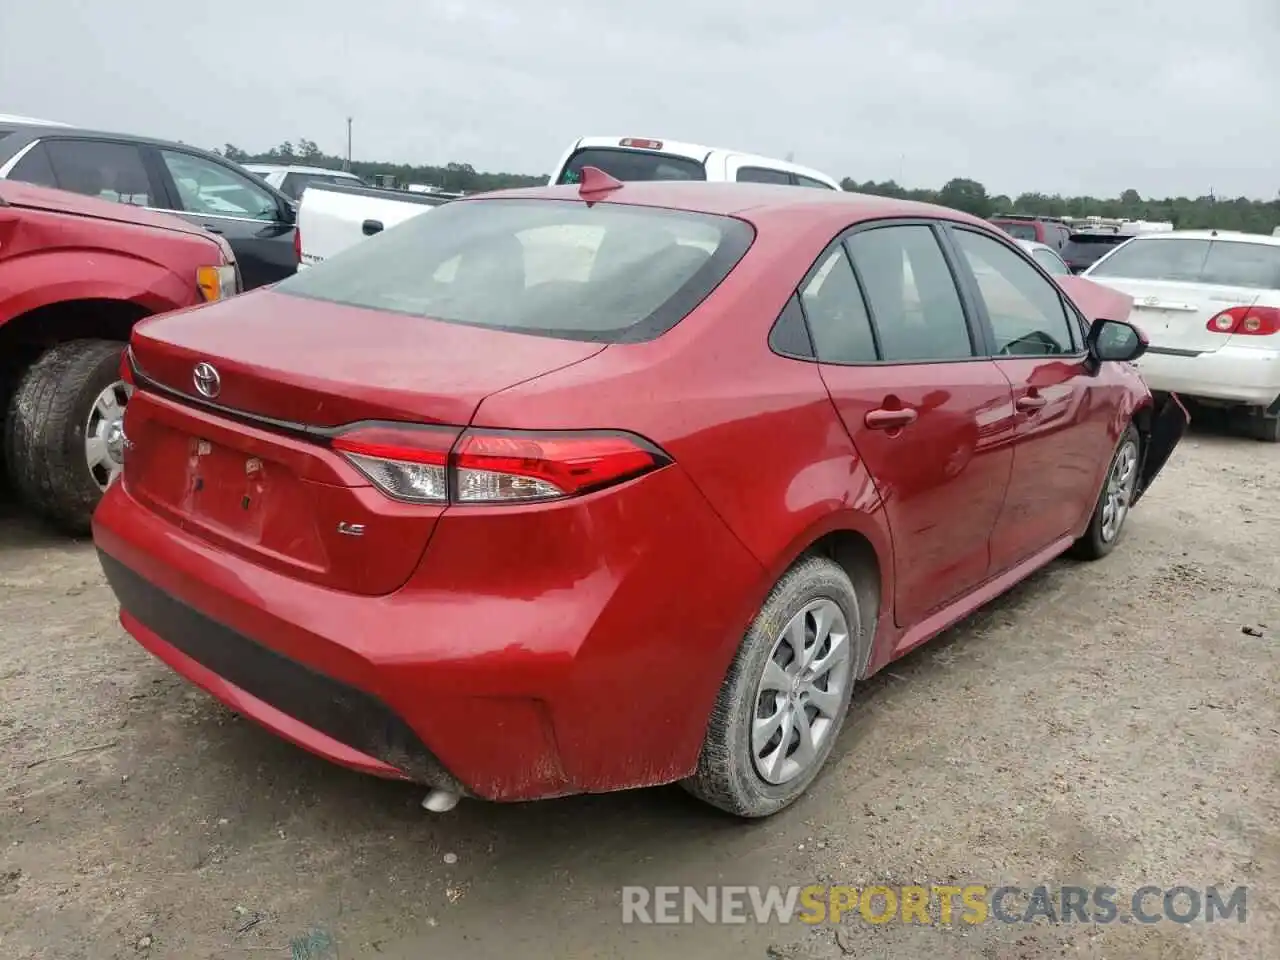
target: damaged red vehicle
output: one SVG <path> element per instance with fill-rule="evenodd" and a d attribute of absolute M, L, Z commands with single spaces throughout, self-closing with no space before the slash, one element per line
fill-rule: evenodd
<path fill-rule="evenodd" d="M 442 810 L 464 795 L 505 802 L 680 781 L 700 798 L 742 817 L 766 816 L 796 800 L 820 771 L 842 726 L 854 685 L 1065 552 L 1098 559 L 1116 547 L 1129 514 L 1182 435 L 1187 417 L 1174 398 L 1158 410 L 1131 361 L 1146 343 L 1124 317 L 1128 303 L 1075 278 L 1058 285 L 999 230 L 955 210 L 867 196 L 755 184 L 619 183 L 590 168 L 581 183 L 456 200 L 273 287 L 138 325 L 126 360 L 135 390 L 126 414 L 126 467 L 95 515 L 95 538 L 126 629 L 153 654 L 233 708 L 297 744 L 347 767 L 429 786 L 428 807 Z"/>

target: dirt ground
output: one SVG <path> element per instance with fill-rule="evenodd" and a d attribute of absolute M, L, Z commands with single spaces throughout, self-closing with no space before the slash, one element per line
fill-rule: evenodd
<path fill-rule="evenodd" d="M 285 744 L 187 686 L 123 634 L 90 544 L 63 542 L 4 508 L 0 520 L 0 958 L 295 958 L 823 958 L 840 956 L 1004 960 L 1056 957 L 1118 958 L 1277 957 L 1280 931 L 1280 447 L 1197 430 L 1131 518 L 1126 540 L 1110 559 L 1090 565 L 1060 562 L 862 687 L 832 764 L 802 803 L 769 822 L 744 825 L 706 811 L 675 788 L 511 806 L 466 802 L 444 817 L 420 811 L 420 790 L 346 773 Z M 621 885 L 875 883 L 1106 884 L 1128 893 L 1143 885 L 1249 886 L 1245 923 L 872 925 L 856 917 L 839 926 L 621 926 Z"/>

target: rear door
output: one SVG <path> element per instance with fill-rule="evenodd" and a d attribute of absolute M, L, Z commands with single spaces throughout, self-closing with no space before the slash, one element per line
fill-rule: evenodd
<path fill-rule="evenodd" d="M 134 142 L 78 137 L 54 137 L 43 140 L 28 151 L 9 174 L 9 178 L 57 188 L 80 194 L 142 207 L 163 206 L 163 187 L 148 168 L 142 150 Z"/>
<path fill-rule="evenodd" d="M 1221 331 L 1210 329 L 1209 321 L 1225 309 L 1273 304 L 1280 286 L 1280 245 L 1235 239 L 1175 237 L 1137 237 L 1089 270 L 1087 278 L 1134 297 L 1132 319 L 1150 339 L 1149 353 L 1194 356 L 1219 350 L 1230 339 Z"/>
<path fill-rule="evenodd" d="M 894 543 L 895 609 L 899 625 L 911 625 L 986 579 L 990 566 L 989 541 L 1002 506 L 1012 463 L 1012 400 L 1009 382 L 991 359 L 984 358 L 935 227 L 928 221 L 904 221 L 855 229 L 825 252 L 800 289 L 800 300 L 813 336 L 821 373 L 845 427 L 873 477 L 884 504 Z"/>
<path fill-rule="evenodd" d="M 295 227 L 283 201 L 252 178 L 230 167 L 203 156 L 174 149 L 148 147 L 167 186 L 170 210 L 211 232 L 225 237 L 235 252 L 245 290 L 275 282 L 293 274 L 297 265 L 293 236 Z"/>
<path fill-rule="evenodd" d="M 991 335 L 991 355 L 1012 386 L 1015 420 L 1013 469 L 1004 503 L 992 537 L 992 573 L 1004 572 L 1071 531 L 1092 506 L 1097 493 L 1098 471 L 1110 453 L 1109 426 L 1118 397 L 1093 395 L 1111 389 L 1088 369 L 1081 322 L 1054 282 L 1042 274 L 1014 247 L 977 230 L 955 226 L 948 231 Z"/>

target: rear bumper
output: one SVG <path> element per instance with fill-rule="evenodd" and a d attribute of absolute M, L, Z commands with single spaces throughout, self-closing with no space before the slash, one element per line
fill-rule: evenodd
<path fill-rule="evenodd" d="M 491 800 L 520 800 L 665 783 L 692 773 L 719 684 L 764 586 L 764 571 L 713 513 L 679 468 L 669 468 L 618 489 L 557 506 L 466 511 L 442 517 L 422 565 L 404 588 L 383 598 L 347 594 L 293 579 L 217 550 L 147 510 L 128 493 L 127 482 L 112 484 L 94 519 L 95 537 L 109 582 L 120 600 L 122 625 L 151 653 L 229 706 L 303 748 L 360 772 L 445 787 Z M 637 517 L 639 524 L 611 532 L 622 517 Z"/>
<path fill-rule="evenodd" d="M 1149 387 L 1155 391 L 1176 393 L 1187 397 L 1217 400 L 1263 407 L 1271 405 L 1280 394 L 1280 350 L 1264 350 L 1227 345 L 1214 352 L 1190 356 L 1172 355 L 1149 351 L 1140 358 L 1137 365 Z"/>

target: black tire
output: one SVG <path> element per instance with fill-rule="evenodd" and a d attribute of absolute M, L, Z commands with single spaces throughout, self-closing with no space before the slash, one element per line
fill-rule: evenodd
<path fill-rule="evenodd" d="M 88 534 L 92 515 L 103 493 L 90 471 L 85 454 L 85 426 L 94 401 L 111 383 L 118 381 L 122 342 L 99 340 L 77 340 L 55 345 L 38 358 L 23 376 L 13 394 L 4 425 L 4 462 L 15 493 L 27 507 L 72 535 Z"/>
<path fill-rule="evenodd" d="M 1096 560 L 1107 556 L 1122 539 L 1130 510 L 1127 509 L 1114 536 L 1109 539 L 1104 536 L 1104 515 L 1109 480 L 1122 450 L 1130 443 L 1134 446 L 1137 458 L 1135 470 L 1140 470 L 1142 462 L 1142 440 L 1136 428 L 1132 424 L 1127 427 L 1110 459 L 1089 525 L 1084 535 L 1075 542 L 1070 550 L 1071 556 L 1083 560 Z"/>
<path fill-rule="evenodd" d="M 681 783 L 686 790 L 706 803 L 739 817 L 758 818 L 773 815 L 798 800 L 824 766 L 843 724 L 852 690 L 862 665 L 864 647 L 858 595 L 848 575 L 839 565 L 824 557 L 810 556 L 797 561 L 778 581 L 747 631 L 725 679 L 712 714 L 695 774 Z M 850 633 L 847 675 L 838 711 L 807 770 L 780 786 L 767 782 L 757 771 L 752 757 L 751 728 L 756 709 L 756 689 L 776 640 L 788 622 L 808 604 L 817 599 L 829 599 L 841 609 Z"/>

